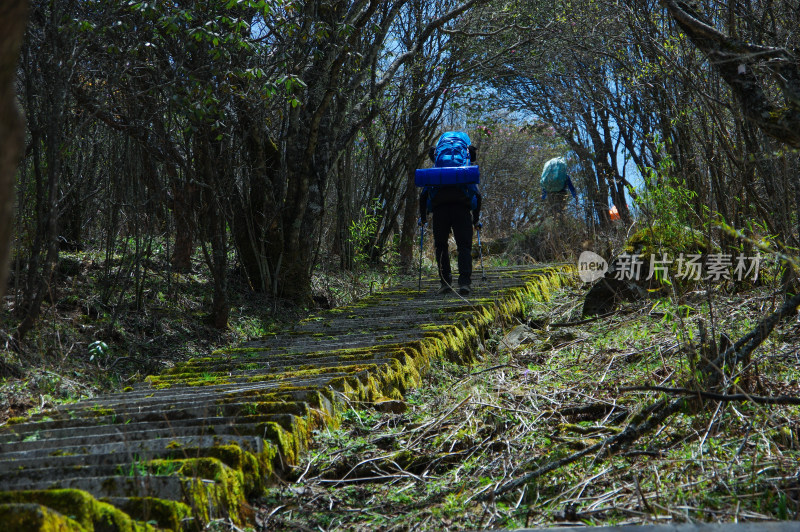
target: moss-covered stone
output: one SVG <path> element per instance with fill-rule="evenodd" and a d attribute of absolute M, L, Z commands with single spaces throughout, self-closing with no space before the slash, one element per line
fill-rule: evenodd
<path fill-rule="evenodd" d="M 181 502 L 145 497 L 132 497 L 125 500 L 119 504 L 119 508 L 134 518 L 146 523 L 155 522 L 159 528 L 178 531 L 191 529 L 194 521 L 192 510 L 189 506 Z"/>
<path fill-rule="evenodd" d="M 6 503 L 0 505 L 0 521 L 5 531 L 36 532 L 87 532 L 87 530 L 74 520 L 43 505 L 30 503 Z"/>
<path fill-rule="evenodd" d="M 84 491 L 71 489 L 57 489 L 49 490 L 0 492 L 0 504 L 31 504 L 44 506 L 68 517 L 87 532 L 101 531 L 108 532 L 118 532 L 151 531 L 154 527 L 136 521 L 119 509 L 107 503 L 99 501 Z M 26 530 L 24 527 L 17 530 Z M 7 522 L 0 520 L 3 524 Z"/>

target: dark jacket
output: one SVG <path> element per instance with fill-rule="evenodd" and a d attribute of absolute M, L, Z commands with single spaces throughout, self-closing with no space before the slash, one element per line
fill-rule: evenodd
<path fill-rule="evenodd" d="M 470 199 L 459 186 L 448 186 L 438 188 L 431 201 L 431 210 L 437 209 L 438 207 L 446 205 L 462 205 L 470 207 Z M 419 211 L 421 220 L 426 220 L 428 212 L 428 207 L 429 191 L 428 187 L 424 187 L 419 198 Z M 479 191 L 476 191 L 477 207 L 472 210 L 472 217 L 473 225 L 478 224 L 482 202 L 482 197 Z"/>

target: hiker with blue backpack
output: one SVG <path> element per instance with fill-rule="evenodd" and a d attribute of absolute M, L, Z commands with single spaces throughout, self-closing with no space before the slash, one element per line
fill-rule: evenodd
<path fill-rule="evenodd" d="M 558 157 L 548 160 L 544 166 L 541 177 L 540 182 L 543 191 L 542 200 L 547 201 L 553 214 L 562 214 L 566 207 L 568 197 L 567 190 L 577 200 L 576 190 L 568 174 L 567 164 L 564 157 Z"/>
<path fill-rule="evenodd" d="M 431 211 L 435 253 L 441 286 L 437 293 L 441 295 L 454 292 L 448 245 L 449 236 L 452 230 L 456 243 L 458 254 L 458 294 L 465 296 L 471 294 L 472 254 L 473 227 L 480 228 L 481 195 L 478 189 L 478 168 L 475 164 L 477 157 L 468 135 L 463 132 L 445 132 L 439 139 L 435 148 L 430 149 L 429 156 L 434 163 L 434 169 L 417 170 L 417 184 L 423 187 L 419 199 L 420 225 L 423 231 L 427 216 Z"/>

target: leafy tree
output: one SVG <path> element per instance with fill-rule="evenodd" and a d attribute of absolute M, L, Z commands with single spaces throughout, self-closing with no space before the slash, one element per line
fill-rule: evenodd
<path fill-rule="evenodd" d="M 639 138 L 641 115 L 631 103 L 635 97 L 624 83 L 625 71 L 618 66 L 623 60 L 603 51 L 609 42 L 620 40 L 621 22 L 609 17 L 605 6 L 589 2 L 567 3 L 541 3 L 497 2 L 493 16 L 476 17 L 469 35 L 479 38 L 483 46 L 476 49 L 476 60 L 485 66 L 478 78 L 490 84 L 503 104 L 514 110 L 530 114 L 550 124 L 581 160 L 586 178 L 583 182 L 593 219 L 602 225 L 608 225 L 608 203 L 616 204 L 624 218 L 629 218 L 625 189 L 628 184 L 625 167 L 618 164 L 626 151 L 636 151 L 642 165 L 648 162 Z M 586 35 L 586 27 L 593 27 L 593 34 Z"/>
<path fill-rule="evenodd" d="M 71 133 L 77 119 L 72 110 L 69 87 L 75 78 L 75 57 L 81 53 L 82 47 L 74 38 L 75 28 L 71 21 L 74 2 L 37 2 L 32 5 L 30 25 L 22 51 L 21 81 L 26 90 L 23 100 L 30 132 L 30 156 L 22 168 L 20 186 L 22 190 L 32 189 L 31 217 L 23 220 L 25 205 L 21 204 L 17 238 L 24 242 L 26 255 L 17 259 L 25 262 L 25 278 L 23 282 L 22 300 L 15 307 L 20 320 L 15 336 L 16 341 L 22 340 L 38 318 L 43 300 L 52 294 L 51 283 L 59 256 L 60 216 L 62 207 L 65 165 Z"/>
<path fill-rule="evenodd" d="M 534 222 L 539 211 L 541 194 L 540 179 L 542 169 L 547 160 L 553 157 L 566 155 L 568 148 L 563 141 L 550 126 L 543 124 L 518 125 L 512 121 L 492 120 L 487 117 L 480 126 L 473 128 L 470 133 L 473 144 L 477 147 L 482 177 L 481 190 L 484 199 L 482 219 L 486 227 L 486 235 L 502 236 L 522 230 Z"/>
<path fill-rule="evenodd" d="M 350 143 L 358 130 L 375 117 L 378 110 L 373 104 L 401 67 L 408 64 L 421 50 L 435 30 L 470 9 L 479 0 L 470 0 L 424 23 L 413 46 L 401 52 L 378 70 L 378 60 L 390 31 L 406 2 L 356 2 L 352 7 L 346 2 L 330 4 L 330 8 L 316 10 L 306 5 L 303 20 L 314 28 L 327 28 L 320 36 L 321 46 L 310 41 L 295 43 L 290 70 L 303 82 L 297 87 L 297 100 L 302 103 L 287 110 L 287 126 L 281 138 L 286 148 L 286 196 L 281 210 L 283 222 L 266 238 L 278 244 L 269 248 L 269 262 L 284 264 L 283 281 L 281 294 L 295 300 L 304 301 L 310 298 L 310 279 L 313 263 L 315 239 L 307 236 L 318 234 L 320 219 L 325 209 L 323 192 L 327 187 L 335 161 Z"/>

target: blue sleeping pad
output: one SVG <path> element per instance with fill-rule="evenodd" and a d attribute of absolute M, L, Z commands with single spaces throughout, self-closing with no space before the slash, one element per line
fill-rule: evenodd
<path fill-rule="evenodd" d="M 438 167 L 423 169 L 416 169 L 415 174 L 415 183 L 417 187 L 428 186 L 440 186 L 470 184 L 479 184 L 480 180 L 480 174 L 478 165 L 470 166 L 448 167 Z"/>

